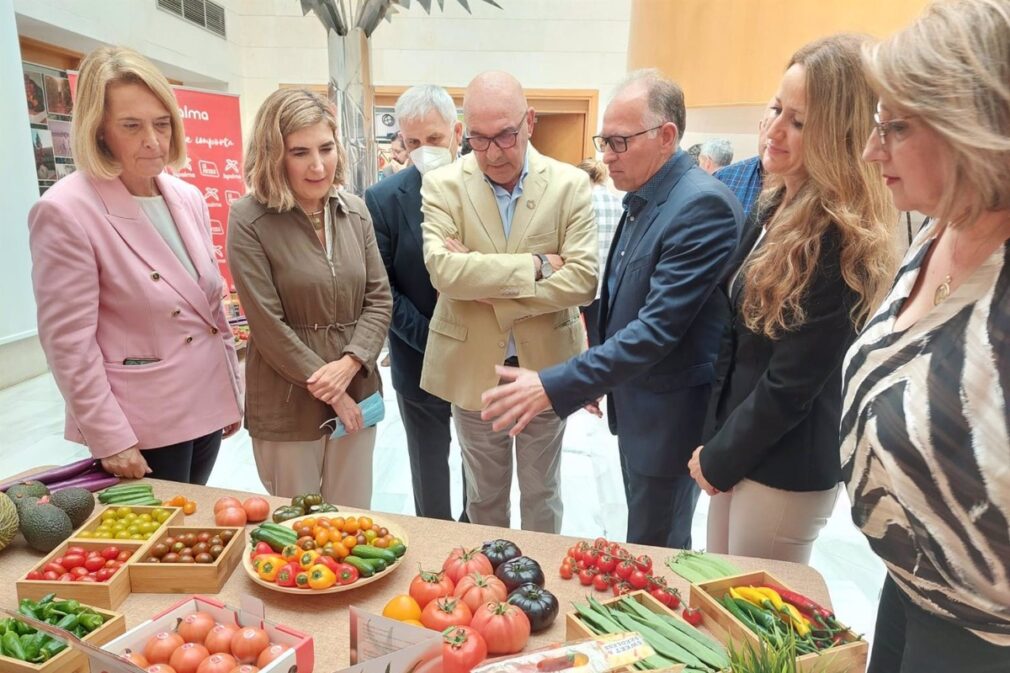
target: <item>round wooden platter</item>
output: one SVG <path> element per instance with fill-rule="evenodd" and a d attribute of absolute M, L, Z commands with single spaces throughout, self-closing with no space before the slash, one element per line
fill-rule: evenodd
<path fill-rule="evenodd" d="M 262 580 L 252 566 L 252 561 L 247 549 L 242 554 L 242 565 L 249 578 L 257 584 L 271 590 L 284 593 L 302 595 L 320 595 L 343 592 L 355 589 L 379 580 L 393 572 L 402 565 L 404 556 L 399 557 L 396 562 L 382 571 L 366 578 L 362 577 L 351 584 L 343 585 L 335 585 L 329 588 L 318 590 L 279 586 L 275 583 Z M 409 547 L 408 537 L 404 529 L 395 524 L 381 522 L 370 513 L 341 510 L 337 512 L 328 512 L 315 516 L 324 516 L 330 518 L 354 516 L 366 516 L 387 529 L 393 537 L 399 538 L 405 546 Z M 314 515 L 305 515 L 278 524 L 293 529 L 295 521 L 299 521 Z"/>

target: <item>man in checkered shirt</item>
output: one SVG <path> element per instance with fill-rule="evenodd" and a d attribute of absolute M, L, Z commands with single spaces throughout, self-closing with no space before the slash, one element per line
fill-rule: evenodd
<path fill-rule="evenodd" d="M 605 164 L 601 161 L 589 158 L 580 163 L 579 167 L 587 173 L 593 186 L 592 201 L 596 218 L 599 249 L 599 284 L 595 300 L 589 306 L 579 307 L 585 320 L 589 345 L 594 346 L 600 344 L 599 325 L 599 302 L 607 259 L 613 238 L 623 212 L 623 206 L 620 198 L 611 192 L 607 184 L 608 172 Z"/>
<path fill-rule="evenodd" d="M 745 222 L 756 203 L 763 186 L 763 168 L 761 162 L 766 142 L 766 130 L 770 121 L 770 110 L 772 103 L 770 102 L 758 126 L 758 155 L 730 165 L 716 171 L 713 175 L 729 187 L 738 198 L 743 207 Z"/>

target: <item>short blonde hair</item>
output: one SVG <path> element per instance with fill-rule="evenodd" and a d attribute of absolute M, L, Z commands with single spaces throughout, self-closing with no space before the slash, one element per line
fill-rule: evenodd
<path fill-rule="evenodd" d="M 937 132 L 950 150 L 949 166 L 952 173 L 938 204 L 937 222 L 957 225 L 973 223 L 984 211 L 1010 209 L 1010 0 L 958 0 L 932 3 L 924 15 L 907 28 L 863 52 L 865 68 L 883 103 L 898 116 L 912 115 Z M 967 193 L 976 196 L 966 210 L 957 200 Z"/>
<path fill-rule="evenodd" d="M 172 132 L 167 165 L 178 170 L 186 161 L 186 138 L 178 105 L 168 80 L 148 59 L 132 49 L 116 46 L 107 46 L 95 49 L 82 61 L 76 87 L 76 98 L 73 113 L 71 139 L 73 156 L 77 168 L 95 178 L 111 179 L 121 175 L 122 167 L 99 138 L 105 119 L 107 92 L 110 85 L 122 83 L 133 83 L 145 85 L 169 112 Z"/>
<path fill-rule="evenodd" d="M 293 210 L 297 203 L 284 169 L 284 141 L 287 136 L 304 128 L 325 121 L 333 132 L 338 160 L 334 178 L 334 185 L 340 185 L 344 179 L 346 156 L 337 136 L 337 120 L 331 103 L 321 96 L 305 89 L 279 89 L 268 96 L 256 114 L 252 133 L 247 146 L 245 164 L 245 177 L 248 189 L 255 199 L 269 208 L 281 211 Z"/>

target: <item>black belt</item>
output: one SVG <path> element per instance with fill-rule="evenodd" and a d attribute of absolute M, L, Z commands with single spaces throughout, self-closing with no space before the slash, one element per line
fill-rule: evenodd
<path fill-rule="evenodd" d="M 511 356 L 506 358 L 503 364 L 506 366 L 515 367 L 519 367 L 519 362 L 517 356 Z"/>

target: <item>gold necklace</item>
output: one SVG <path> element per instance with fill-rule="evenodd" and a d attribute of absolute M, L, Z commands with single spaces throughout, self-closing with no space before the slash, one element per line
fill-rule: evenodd
<path fill-rule="evenodd" d="M 935 307 L 936 306 L 948 299 L 951 293 L 952 273 L 947 273 L 944 278 L 937 286 L 934 291 L 933 302 Z M 951 268 L 957 265 L 957 250 L 960 237 L 960 231 L 953 243 L 951 257 Z M 983 240 L 977 247 L 975 253 L 986 244 L 986 240 Z M 1005 241 L 1005 236 L 1001 239 Z M 997 226 L 996 230 L 1000 229 Z M 1002 224 L 1005 226 L 1006 222 Z"/>
<path fill-rule="evenodd" d="M 323 216 L 324 210 L 321 210 L 310 213 L 305 213 L 308 215 L 310 222 L 315 230 L 318 231 L 323 230 L 325 222 Z"/>

